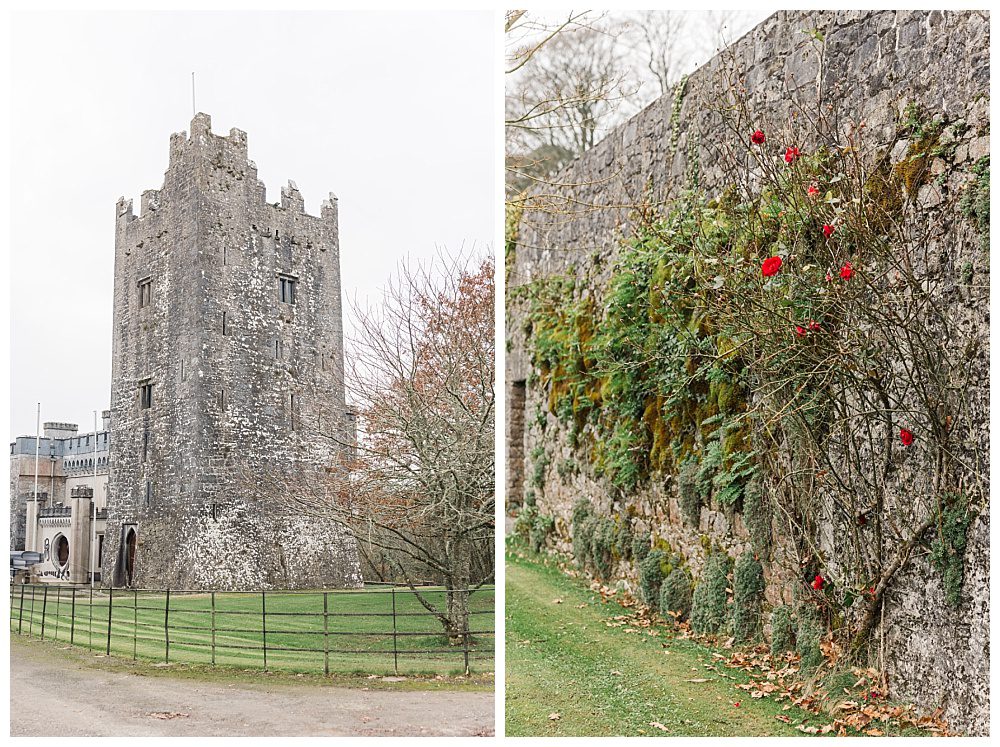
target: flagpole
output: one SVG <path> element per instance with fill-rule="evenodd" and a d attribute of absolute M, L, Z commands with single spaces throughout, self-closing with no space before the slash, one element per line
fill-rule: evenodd
<path fill-rule="evenodd" d="M 97 412 L 95 409 L 94 414 L 94 449 L 93 468 L 94 486 L 92 496 L 92 518 L 91 525 L 92 543 L 90 549 L 90 557 L 88 561 L 90 576 L 91 589 L 94 589 L 95 578 L 94 555 L 97 543 L 96 536 L 96 528 L 97 508 L 96 504 L 98 492 L 97 467 L 97 442 L 98 438 L 97 417 Z"/>
<path fill-rule="evenodd" d="M 40 440 L 40 401 L 37 405 L 36 420 L 36 446 L 35 453 L 34 486 L 34 499 L 37 504 L 38 496 L 38 482 L 39 462 Z"/>

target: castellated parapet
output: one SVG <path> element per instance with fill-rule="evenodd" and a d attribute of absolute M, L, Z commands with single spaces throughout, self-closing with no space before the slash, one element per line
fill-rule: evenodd
<path fill-rule="evenodd" d="M 345 404 L 342 318 L 336 197 L 324 203 L 320 217 L 305 214 L 302 195 L 291 181 L 282 191 L 280 204 L 267 204 L 265 188 L 248 156 L 246 133 L 233 128 L 227 137 L 213 134 L 209 115 L 198 113 L 191 123 L 191 132 L 171 135 L 169 164 L 161 189 L 143 191 L 139 216 L 124 197 L 117 203 L 116 224 L 109 514 L 103 572 L 110 583 L 140 587 L 257 589 L 355 586 L 361 583 L 356 544 L 340 524 L 293 513 L 281 499 L 283 483 L 302 491 L 301 475 L 333 467 L 349 452 L 354 427 Z"/>

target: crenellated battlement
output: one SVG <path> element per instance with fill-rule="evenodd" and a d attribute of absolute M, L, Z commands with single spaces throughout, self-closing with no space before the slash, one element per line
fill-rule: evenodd
<path fill-rule="evenodd" d="M 149 189 L 142 192 L 138 216 L 133 211 L 133 200 L 119 197 L 116 213 L 117 221 L 126 223 L 147 218 L 156 213 L 171 193 L 168 187 L 172 181 L 172 175 L 190 172 L 197 164 L 208 165 L 210 170 L 199 172 L 203 175 L 222 172 L 221 181 L 245 182 L 246 188 L 254 198 L 264 202 L 266 198 L 266 185 L 257 176 L 256 163 L 248 157 L 248 137 L 245 131 L 234 127 L 225 135 L 213 134 L 211 115 L 199 111 L 190 122 L 190 130 L 173 133 L 170 138 L 168 167 L 163 185 L 158 189 Z M 273 204 L 274 208 L 335 224 L 337 220 L 337 197 L 331 192 L 328 199 L 323 201 L 319 217 L 306 212 L 304 199 L 295 182 L 290 180 L 280 190 L 280 202 Z"/>

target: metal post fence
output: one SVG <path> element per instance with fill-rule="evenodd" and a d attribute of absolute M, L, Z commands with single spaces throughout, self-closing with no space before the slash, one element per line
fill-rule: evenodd
<path fill-rule="evenodd" d="M 469 618 L 468 609 L 463 624 L 463 650 L 464 656 L 465 674 L 469 676 L 470 670 L 470 666 L 469 662 L 470 656 Z M 466 599 L 466 607 L 468 607 L 468 603 Z"/>
<path fill-rule="evenodd" d="M 323 598 L 324 653 L 324 675 L 329 677 L 329 645 L 328 592 L 324 591 Z"/>
<path fill-rule="evenodd" d="M 261 594 L 262 608 L 262 631 L 263 667 L 265 672 L 268 672 L 267 661 L 267 640 L 266 617 L 266 591 L 262 590 Z"/>
<path fill-rule="evenodd" d="M 137 620 L 138 600 L 138 594 L 137 590 L 134 590 L 133 603 L 133 660 L 136 660 L 137 656 L 137 632 L 138 624 Z"/>
<path fill-rule="evenodd" d="M 46 585 L 43 590 L 43 601 L 42 612 L 41 629 L 40 636 L 43 641 L 44 639 L 45 630 L 46 612 L 48 591 L 49 587 Z"/>
<path fill-rule="evenodd" d="M 391 588 L 392 609 L 393 637 L 394 670 L 394 674 L 399 675 L 398 663 L 397 622 L 395 586 Z"/>
<path fill-rule="evenodd" d="M 166 595 L 164 615 L 165 656 L 165 663 L 169 663 L 170 644 L 169 631 L 169 621 L 170 599 L 170 591 L 169 587 L 166 591 Z"/>
<path fill-rule="evenodd" d="M 28 635 L 31 636 L 33 631 L 34 606 L 35 598 L 35 587 L 34 584 L 31 588 L 31 605 L 29 615 L 29 630 Z"/>
<path fill-rule="evenodd" d="M 108 603 L 108 621 L 107 632 L 106 655 L 110 656 L 111 640 L 112 617 L 113 595 L 113 591 L 114 587 L 109 588 Z"/>
<path fill-rule="evenodd" d="M 60 618 L 60 610 L 61 592 L 61 588 L 57 586 L 56 591 L 56 603 L 55 622 L 56 624 L 54 638 L 58 641 Z"/>
<path fill-rule="evenodd" d="M 101 649 L 111 657 L 113 636 L 125 639 L 114 655 L 127 656 L 128 624 L 132 624 L 132 659 L 138 661 L 138 639 L 144 639 L 144 657 L 166 662 L 202 662 L 206 649 L 210 649 L 212 666 L 262 667 L 265 672 L 290 666 L 322 670 L 325 678 L 341 668 L 356 666 L 359 659 L 375 661 L 372 671 L 385 671 L 385 655 L 392 653 L 393 671 L 397 676 L 412 667 L 451 668 L 455 654 L 461 656 L 466 674 L 471 673 L 472 663 L 489 654 L 488 641 L 496 635 L 489 622 L 478 626 L 475 621 L 492 612 L 488 604 L 478 605 L 461 624 L 458 641 L 453 628 L 447 645 L 424 642 L 440 640 L 437 617 L 442 613 L 406 603 L 407 590 L 387 585 L 379 589 L 305 592 L 279 590 L 268 605 L 267 589 L 233 594 L 236 604 L 226 607 L 225 592 L 202 592 L 180 590 L 186 596 L 178 603 L 176 590 L 142 589 L 144 601 L 140 607 L 139 589 L 132 589 L 132 620 L 127 620 L 128 600 L 120 598 L 118 619 L 114 618 L 115 588 L 91 590 L 89 598 L 70 585 L 69 644 Z M 11 614 L 11 631 L 33 636 L 34 608 L 39 608 L 40 637 L 62 641 L 62 586 L 42 583 L 19 591 L 10 586 L 11 604 L 18 603 L 17 627 Z M 261 641 L 255 639 L 253 600 L 260 594 Z M 77 640 L 78 605 L 87 605 L 87 615 L 80 614 L 80 625 L 87 624 L 88 640 Z M 95 607 L 106 607 L 99 599 L 106 594 L 107 619 L 102 621 Z M 55 625 L 49 617 L 48 598 L 54 593 Z M 139 636 L 139 609 L 144 610 L 143 635 Z M 23 631 L 24 612 L 29 612 L 29 631 Z M 162 642 L 164 649 L 162 658 L 154 652 Z M 182 617 L 171 627 L 171 613 Z M 322 610 L 318 608 L 316 594 L 322 594 Z M 118 597 L 126 596 L 128 590 L 118 589 Z M 94 634 L 95 625 L 108 627 Z M 275 651 L 289 653 L 274 659 Z M 156 614 L 162 614 L 162 622 L 156 622 Z M 226 616 L 232 616 L 232 623 L 227 625 Z M 211 604 L 203 604 L 207 593 Z M 209 616 L 210 626 L 203 625 Z"/>
<path fill-rule="evenodd" d="M 211 591 L 211 663 L 214 668 L 216 662 L 216 625 L 215 602 L 215 591 Z"/>

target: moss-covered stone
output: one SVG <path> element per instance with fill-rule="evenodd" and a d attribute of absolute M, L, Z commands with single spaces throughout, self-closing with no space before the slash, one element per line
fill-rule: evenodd
<path fill-rule="evenodd" d="M 770 647 L 771 653 L 775 655 L 792 650 L 795 644 L 795 635 L 796 625 L 791 608 L 786 605 L 780 605 L 773 610 L 771 617 L 771 643 Z"/>
<path fill-rule="evenodd" d="M 643 603 L 655 607 L 659 602 L 659 594 L 663 579 L 661 564 L 666 558 L 666 554 L 659 550 L 652 550 L 638 563 L 640 593 Z"/>
<path fill-rule="evenodd" d="M 536 552 L 541 552 L 549 535 L 553 531 L 555 524 L 555 520 L 553 516 L 539 514 L 534 519 L 530 527 L 528 536 L 531 547 Z"/>
<path fill-rule="evenodd" d="M 823 634 L 823 628 L 812 611 L 804 611 L 800 607 L 796 637 L 796 650 L 800 657 L 800 670 L 805 673 L 812 672 L 824 662 L 824 658 L 820 646 Z"/>
<path fill-rule="evenodd" d="M 605 518 L 594 518 L 593 523 L 593 532 L 590 544 L 590 555 L 592 567 L 599 578 L 605 580 L 610 577 L 613 566 L 613 547 L 615 542 L 616 526 L 613 520 Z"/>
<path fill-rule="evenodd" d="M 682 518 L 687 525 L 694 528 L 698 527 L 700 519 L 700 512 L 702 504 L 698 489 L 697 477 L 699 468 L 696 460 L 690 459 L 683 464 L 677 477 L 678 493 Z"/>
<path fill-rule="evenodd" d="M 765 584 L 762 566 L 753 553 L 748 551 L 741 555 L 735 566 L 733 578 L 733 633 L 738 641 L 756 641 L 762 636 L 762 609 L 764 598 Z"/>
<path fill-rule="evenodd" d="M 723 630 L 728 623 L 729 607 L 727 592 L 728 580 L 731 564 L 730 558 L 723 553 L 712 554 L 708 560 L 703 571 L 702 576 L 694 590 L 692 602 L 691 621 L 692 630 L 698 633 L 717 633 Z"/>
<path fill-rule="evenodd" d="M 665 616 L 673 612 L 679 620 L 687 619 L 691 611 L 693 590 L 691 580 L 687 572 L 682 567 L 675 567 L 663 581 L 660 593 L 659 609 Z"/>

